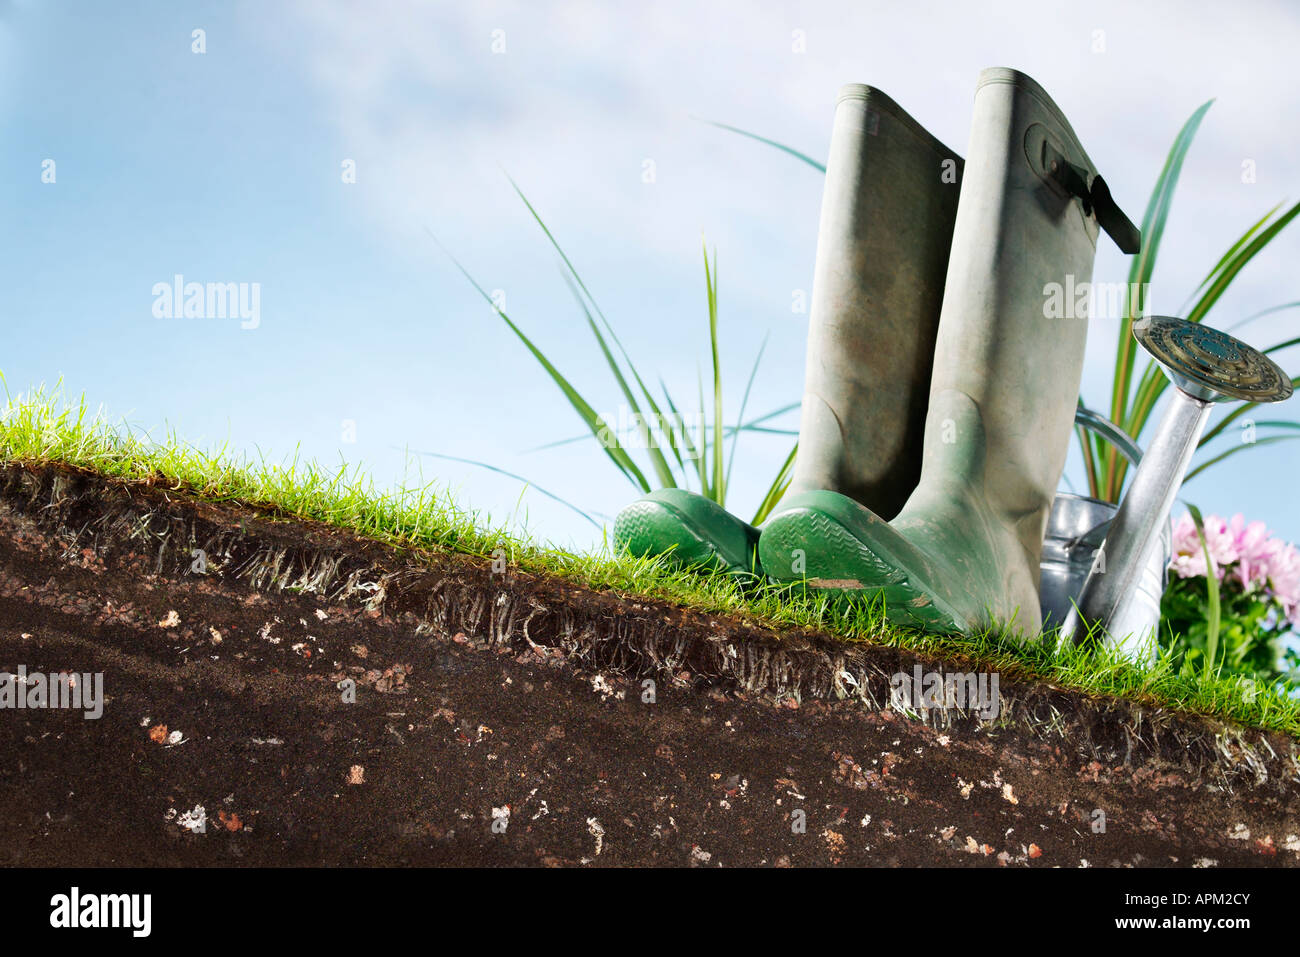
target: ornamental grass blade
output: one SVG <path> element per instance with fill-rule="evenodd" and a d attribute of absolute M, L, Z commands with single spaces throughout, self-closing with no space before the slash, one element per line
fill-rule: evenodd
<path fill-rule="evenodd" d="M 796 442 L 784 462 L 763 498 L 750 524 L 757 526 L 761 524 L 770 514 L 783 497 L 789 486 L 798 449 L 798 443 Z"/>
<path fill-rule="evenodd" d="M 711 268 L 706 245 L 703 249 L 708 301 L 709 325 L 713 380 L 713 402 L 714 408 L 712 461 L 714 501 L 725 506 L 726 483 L 723 458 L 723 407 L 720 356 L 718 343 L 717 278 L 717 254 L 715 250 L 713 263 Z"/>
<path fill-rule="evenodd" d="M 1300 201 L 1238 250 L 1214 277 L 1197 303 L 1187 317 L 1189 321 L 1200 322 L 1249 261 L 1274 239 L 1300 212 Z M 1129 433 L 1136 436 L 1140 433 L 1160 397 L 1168 386 L 1169 381 L 1154 360 L 1149 360 L 1140 382 L 1131 417 L 1133 428 Z M 1271 347 L 1271 352 L 1294 344 L 1294 340 Z M 1121 478 L 1124 470 L 1119 471 Z"/>
<path fill-rule="evenodd" d="M 1150 281 L 1175 189 L 1186 154 L 1205 115 L 1212 104 L 1211 99 L 1197 109 L 1186 122 L 1177 136 L 1154 188 L 1144 215 L 1141 228 L 1142 244 L 1140 251 L 1132 260 L 1129 276 L 1129 289 L 1143 290 Z M 1137 345 L 1132 336 L 1133 306 L 1132 297 L 1126 296 L 1123 316 L 1118 335 L 1117 350 L 1112 392 L 1111 419 L 1134 436 L 1128 405 Z M 1122 479 L 1117 473 L 1122 459 L 1117 450 L 1106 448 L 1101 451 L 1101 462 L 1105 477 L 1099 484 L 1106 500 L 1117 501 Z M 1138 303 L 1139 312 L 1145 309 L 1145 300 Z"/>
<path fill-rule="evenodd" d="M 602 530 L 603 526 L 584 510 L 556 494 L 551 492 L 523 476 L 485 462 L 436 452 L 415 450 L 414 454 L 467 464 L 493 472 L 521 482 L 537 491 L 543 495 L 565 506 L 585 519 L 597 529 Z"/>
<path fill-rule="evenodd" d="M 474 279 L 460 262 L 445 249 L 430 230 L 430 235 L 460 271 L 530 352 L 538 363 L 543 367 L 602 446 L 610 459 L 629 480 L 643 492 L 648 493 L 651 489 L 642 472 L 621 445 L 615 432 L 510 318 L 498 307 L 483 287 Z"/>
<path fill-rule="evenodd" d="M 654 434 L 652 424 L 647 422 L 635 397 L 596 322 L 573 281 L 566 275 L 565 280 L 583 313 L 590 329 L 635 419 L 641 439 L 645 444 L 653 467 L 662 487 L 676 487 L 674 476 Z"/>
<path fill-rule="evenodd" d="M 507 179 L 560 258 L 572 279 L 599 319 L 610 339 L 618 350 L 630 373 L 640 389 L 645 401 L 655 420 L 666 430 L 675 431 L 675 423 L 665 423 L 665 418 L 620 339 L 570 259 L 536 209 L 513 179 L 506 173 Z M 670 448 L 676 453 L 678 446 L 675 436 L 668 435 Z M 654 462 L 656 471 L 661 481 L 665 481 L 664 473 L 660 471 L 660 462 Z M 665 485 L 673 486 L 672 474 L 669 469 Z M 679 455 L 674 455 L 683 471 L 685 467 Z M 616 373 L 621 381 L 621 374 Z M 606 351 L 602 342 L 602 349 Z"/>
<path fill-rule="evenodd" d="M 1210 467 L 1224 460 L 1237 453 L 1253 448 L 1291 440 L 1300 439 L 1300 436 L 1286 435 L 1282 436 L 1271 436 L 1259 439 L 1252 443 L 1236 445 L 1200 464 L 1188 472 L 1183 481 L 1184 485 L 1189 482 L 1196 476 Z"/>
<path fill-rule="evenodd" d="M 687 451 L 687 457 L 696 464 L 701 482 L 702 494 L 708 495 L 704 490 L 707 485 L 705 471 L 701 464 L 702 453 L 696 445 L 682 416 L 664 382 L 660 379 L 659 384 L 674 421 L 683 422 L 680 434 Z M 685 469 L 684 476 L 690 474 Z"/>
<path fill-rule="evenodd" d="M 743 394 L 739 412 L 737 416 L 738 426 L 732 430 L 732 443 L 725 475 L 726 484 L 730 485 L 736 451 L 739 441 L 740 433 L 743 429 L 744 414 L 752 388 L 769 336 L 765 334 L 759 349 Z"/>
<path fill-rule="evenodd" d="M 1207 598 L 1208 605 L 1207 628 L 1206 662 L 1203 670 L 1209 672 L 1216 657 L 1221 617 L 1219 586 L 1217 569 L 1211 556 L 1200 510 L 1194 505 L 1189 504 L 1188 509 L 1193 520 L 1206 562 Z"/>
<path fill-rule="evenodd" d="M 727 124 L 705 118 L 693 116 L 692 118 L 716 127 L 757 141 L 773 147 L 798 159 L 825 174 L 826 166 L 797 150 L 779 142 Z"/>

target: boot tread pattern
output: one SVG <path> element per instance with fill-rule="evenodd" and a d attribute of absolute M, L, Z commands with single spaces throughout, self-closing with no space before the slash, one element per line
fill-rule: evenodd
<path fill-rule="evenodd" d="M 892 623 L 933 632 L 959 632 L 965 629 L 956 616 L 944 608 L 940 598 L 917 581 L 901 563 L 890 556 L 879 554 L 835 520 L 816 510 L 794 509 L 781 515 L 763 534 L 763 550 L 769 575 L 788 581 L 803 581 L 820 591 L 835 592 L 853 600 L 883 599 L 886 618 Z M 779 566 L 772 563 L 776 554 L 793 555 L 795 549 L 802 549 L 806 556 L 806 578 L 792 573 L 773 573 Z M 822 569 L 837 569 L 837 578 L 818 576 Z M 856 580 L 842 578 L 846 569 L 856 571 Z"/>

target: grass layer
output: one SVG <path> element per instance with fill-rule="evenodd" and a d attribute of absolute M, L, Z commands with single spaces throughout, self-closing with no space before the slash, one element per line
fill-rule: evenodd
<path fill-rule="evenodd" d="M 977 667 L 1021 678 L 1033 678 L 1090 695 L 1112 695 L 1300 738 L 1300 704 L 1289 687 L 1259 687 L 1231 675 L 1180 672 L 1166 655 L 1151 664 L 1135 664 L 1102 647 L 1057 642 L 1054 632 L 1023 643 L 994 631 L 969 636 L 920 634 L 888 624 L 878 605 L 837 602 L 798 586 L 745 585 L 726 575 L 679 572 L 660 559 L 640 559 L 614 552 L 609 542 L 592 554 L 574 554 L 493 525 L 461 507 L 437 484 L 380 491 L 362 471 L 342 465 L 335 471 L 295 456 L 281 465 L 234 456 L 225 448 L 204 452 L 172 434 L 157 442 L 88 409 L 84 398 L 68 404 L 59 389 L 39 389 L 8 400 L 0 415 L 0 461 L 32 465 L 59 463 L 127 481 L 160 484 L 205 499 L 266 509 L 283 518 L 316 520 L 396 546 L 445 549 L 488 559 L 501 556 L 524 570 L 558 577 L 595 589 L 683 604 L 707 612 L 738 617 L 777 629 L 814 629 L 850 642 L 869 642 L 941 657 L 966 659 Z"/>

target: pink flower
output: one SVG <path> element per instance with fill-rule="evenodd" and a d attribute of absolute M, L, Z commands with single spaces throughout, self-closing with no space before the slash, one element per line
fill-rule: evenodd
<path fill-rule="evenodd" d="M 1286 544 L 1270 537 L 1265 523 L 1257 521 L 1245 526 L 1242 514 L 1234 515 L 1229 525 L 1238 559 L 1237 576 L 1244 589 L 1249 592 L 1254 588 L 1267 586 L 1273 556 Z"/>
<path fill-rule="evenodd" d="M 1300 625 L 1300 552 L 1293 544 L 1285 544 L 1271 555 L 1267 568 L 1267 576 L 1274 594 L 1292 623 Z"/>
<path fill-rule="evenodd" d="M 1291 622 L 1300 625 L 1300 551 L 1293 545 L 1271 536 L 1264 521 L 1247 522 L 1239 512 L 1230 521 L 1214 515 L 1204 516 L 1205 538 L 1219 580 L 1235 579 L 1245 592 L 1265 591 L 1275 598 Z M 1173 527 L 1171 571 L 1182 578 L 1203 577 L 1207 574 L 1204 551 L 1190 514 L 1183 514 Z"/>
<path fill-rule="evenodd" d="M 1204 552 L 1194 523 L 1190 514 L 1184 514 L 1175 524 L 1173 534 L 1173 555 L 1170 567 L 1181 577 L 1202 577 L 1207 574 Z M 1216 515 L 1203 516 L 1206 541 L 1216 569 L 1216 576 L 1222 581 L 1227 567 L 1238 560 L 1239 552 L 1236 539 L 1227 522 Z"/>

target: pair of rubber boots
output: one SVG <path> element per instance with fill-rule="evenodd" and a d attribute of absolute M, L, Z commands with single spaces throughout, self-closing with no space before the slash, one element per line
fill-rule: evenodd
<path fill-rule="evenodd" d="M 666 554 L 679 565 L 718 569 L 883 600 L 889 620 L 935 632 L 970 632 L 992 626 L 1034 634 L 1040 629 L 1039 565 L 1046 522 L 1063 468 L 1082 374 L 1087 318 L 1067 302 L 1064 318 L 1048 304 L 1090 282 L 1100 226 L 1128 253 L 1135 253 L 1141 237 L 1115 205 L 1063 114 L 1034 80 L 1011 69 L 989 69 L 979 75 L 966 163 L 881 92 L 863 85 L 847 85 L 838 96 L 820 220 L 799 442 L 791 486 L 760 531 L 695 493 L 664 488 L 625 508 L 615 520 L 615 540 L 636 555 Z"/>

